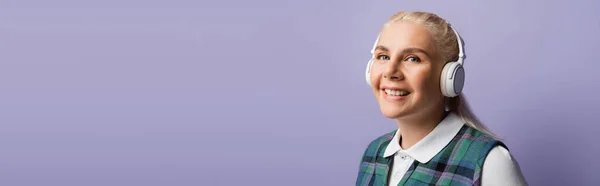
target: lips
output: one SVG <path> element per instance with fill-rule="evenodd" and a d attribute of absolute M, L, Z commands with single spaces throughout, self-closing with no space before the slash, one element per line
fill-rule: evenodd
<path fill-rule="evenodd" d="M 380 89 L 386 93 L 386 95 L 394 97 L 399 96 L 401 97 L 410 95 L 411 93 L 412 92 L 408 89 L 400 87 L 382 86 L 381 85 Z"/>
<path fill-rule="evenodd" d="M 389 89 L 385 88 L 387 89 L 383 89 L 386 94 L 390 96 L 406 96 L 410 94 L 412 92 L 406 91 L 408 90 L 398 89 Z"/>

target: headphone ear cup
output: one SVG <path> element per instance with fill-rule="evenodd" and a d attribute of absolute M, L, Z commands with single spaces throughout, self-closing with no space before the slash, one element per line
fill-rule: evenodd
<path fill-rule="evenodd" d="M 371 61 L 370 59 L 367 65 L 365 74 L 366 80 L 368 85 L 371 86 L 370 73 L 373 62 L 372 58 Z"/>
<path fill-rule="evenodd" d="M 440 86 L 442 94 L 447 97 L 455 97 L 461 93 L 464 86 L 465 74 L 464 70 L 461 64 L 457 62 L 448 62 L 444 67 L 441 74 Z"/>
<path fill-rule="evenodd" d="M 455 93 L 454 95 L 457 96 L 462 92 L 464 86 L 465 80 L 465 72 L 463 67 L 461 63 L 458 63 L 458 64 L 454 72 L 453 81 L 453 89 Z"/>

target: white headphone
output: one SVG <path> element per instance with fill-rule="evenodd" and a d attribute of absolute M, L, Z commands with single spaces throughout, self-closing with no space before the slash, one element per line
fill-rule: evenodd
<path fill-rule="evenodd" d="M 458 46 L 459 49 L 458 60 L 456 61 L 446 63 L 442 71 L 440 85 L 442 94 L 447 97 L 454 97 L 460 94 L 464 86 L 465 77 L 465 73 L 463 68 L 463 64 L 465 57 L 463 46 L 463 42 L 460 36 L 456 30 L 453 27 L 452 29 L 457 38 Z M 369 85 L 371 85 L 370 76 L 371 67 L 375 58 L 374 51 L 379 39 L 379 35 L 375 42 L 371 51 L 372 56 L 367 65 L 366 72 L 366 80 Z"/>

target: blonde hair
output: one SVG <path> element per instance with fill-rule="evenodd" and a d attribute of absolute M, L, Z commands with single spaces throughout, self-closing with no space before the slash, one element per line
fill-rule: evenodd
<path fill-rule="evenodd" d="M 449 23 L 445 20 L 434 13 L 424 12 L 399 12 L 391 17 L 384 26 L 385 27 L 392 23 L 400 21 L 405 21 L 423 25 L 432 35 L 437 46 L 437 50 L 442 60 L 446 62 L 457 61 L 459 52 L 457 38 Z M 466 125 L 475 129 L 495 139 L 500 140 L 500 138 L 489 130 L 485 125 L 480 122 L 472 111 L 464 95 L 462 93 L 455 97 L 448 98 L 447 105 L 450 110 L 458 115 L 465 121 Z"/>

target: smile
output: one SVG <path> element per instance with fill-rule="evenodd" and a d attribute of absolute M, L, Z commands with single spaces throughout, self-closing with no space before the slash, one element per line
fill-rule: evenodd
<path fill-rule="evenodd" d="M 410 94 L 411 92 L 404 90 L 398 90 L 388 89 L 384 89 L 384 91 L 387 95 L 392 96 L 406 96 Z"/>

